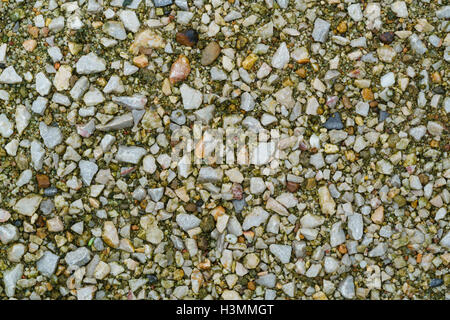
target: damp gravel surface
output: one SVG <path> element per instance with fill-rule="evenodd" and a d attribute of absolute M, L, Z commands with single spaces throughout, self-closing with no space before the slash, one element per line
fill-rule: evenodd
<path fill-rule="evenodd" d="M 450 223 L 448 212 L 450 200 L 449 115 L 450 7 L 445 0 L 366 1 L 342 0 L 82 0 L 0 0 L 0 299 L 134 300 L 139 299 L 312 299 L 316 300 L 367 299 L 449 299 Z M 225 148 L 231 140 L 237 147 Z"/>

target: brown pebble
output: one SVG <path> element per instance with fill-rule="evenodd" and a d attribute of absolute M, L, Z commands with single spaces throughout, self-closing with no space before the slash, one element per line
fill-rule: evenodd
<path fill-rule="evenodd" d="M 217 58 L 220 55 L 221 49 L 218 43 L 216 42 L 211 42 L 203 49 L 201 59 L 200 61 L 202 65 L 209 65 L 213 63 Z"/>
<path fill-rule="evenodd" d="M 37 227 L 41 228 L 45 226 L 46 225 L 45 220 L 45 219 L 42 215 L 40 216 L 39 216 L 35 223 Z"/>
<path fill-rule="evenodd" d="M 307 72 L 305 68 L 300 68 L 295 71 L 297 75 L 301 77 L 302 78 L 306 78 Z"/>
<path fill-rule="evenodd" d="M 197 210 L 197 206 L 193 203 L 189 203 L 185 205 L 185 210 L 189 212 L 196 212 Z"/>
<path fill-rule="evenodd" d="M 256 290 L 256 286 L 254 282 L 253 281 L 249 281 L 247 284 L 248 289 L 253 291 Z"/>
<path fill-rule="evenodd" d="M 46 175 L 42 174 L 38 174 L 37 173 L 36 178 L 38 185 L 39 188 L 48 188 L 50 185 L 49 177 Z"/>
<path fill-rule="evenodd" d="M 292 193 L 294 193 L 298 191 L 300 187 L 301 186 L 297 183 L 290 181 L 289 180 L 286 184 L 287 190 Z"/>
<path fill-rule="evenodd" d="M 49 32 L 50 31 L 48 27 L 45 27 L 41 29 L 40 32 L 41 36 L 46 37 L 47 37 L 47 36 Z"/>
<path fill-rule="evenodd" d="M 30 35 L 34 38 L 37 38 L 39 35 L 39 28 L 38 28 L 34 26 L 28 26 L 27 30 Z"/>
<path fill-rule="evenodd" d="M 408 54 L 405 54 L 402 58 L 402 62 L 406 63 L 408 64 L 413 62 L 414 61 L 414 57 Z"/>
<path fill-rule="evenodd" d="M 181 44 L 183 45 L 192 47 L 196 45 L 198 41 L 198 32 L 192 29 L 189 29 L 184 31 L 176 33 L 176 41 Z"/>
<path fill-rule="evenodd" d="M 170 71 L 169 77 L 169 81 L 173 84 L 177 83 L 177 82 L 185 80 L 188 76 L 191 70 L 190 64 L 188 59 L 185 55 L 180 55 L 176 61 L 172 64 Z"/>
<path fill-rule="evenodd" d="M 369 105 L 370 107 L 374 108 L 378 106 L 378 102 L 375 100 L 374 100 L 370 102 Z"/>
<path fill-rule="evenodd" d="M 343 102 L 345 108 L 349 109 L 352 108 L 352 105 L 349 98 L 348 97 L 344 95 L 342 98 L 342 102 Z"/>
<path fill-rule="evenodd" d="M 22 45 L 26 51 L 31 52 L 35 49 L 37 45 L 37 41 L 33 39 L 27 39 L 29 40 L 25 40 Z"/>
<path fill-rule="evenodd" d="M 199 249 L 205 251 L 209 249 L 209 242 L 205 235 L 200 235 L 197 239 L 197 245 Z"/>
<path fill-rule="evenodd" d="M 342 244 L 338 246 L 338 251 L 342 254 L 343 254 L 347 253 L 347 249 L 345 245 L 346 244 Z"/>
<path fill-rule="evenodd" d="M 437 148 L 439 146 L 439 142 L 435 140 L 431 140 L 430 142 L 430 146 L 433 148 Z"/>
<path fill-rule="evenodd" d="M 429 177 L 425 174 L 421 173 L 423 174 L 419 174 L 419 176 L 418 176 L 420 181 L 422 185 L 426 185 L 429 181 Z"/>
<path fill-rule="evenodd" d="M 385 32 L 381 34 L 380 34 L 379 38 L 381 42 L 385 44 L 389 44 L 393 42 L 395 36 L 393 32 Z"/>
<path fill-rule="evenodd" d="M 383 206 L 379 206 L 373 213 L 371 217 L 371 219 L 374 223 L 378 224 L 382 224 L 384 220 L 384 208 Z"/>
<path fill-rule="evenodd" d="M 440 73 L 436 71 L 437 72 L 434 72 L 431 76 L 432 82 L 435 83 L 441 83 L 441 77 Z"/>
<path fill-rule="evenodd" d="M 370 101 L 374 99 L 374 95 L 371 89 L 369 88 L 364 88 L 362 91 L 362 96 L 365 101 Z"/>
<path fill-rule="evenodd" d="M 148 66 L 148 60 L 146 56 L 144 55 L 140 55 L 134 58 L 133 57 L 133 61 L 134 65 L 135 65 L 140 68 L 144 68 Z"/>
<path fill-rule="evenodd" d="M 139 46 L 139 51 L 138 49 L 139 54 L 150 55 L 153 53 L 153 49 L 152 48 L 140 47 Z"/>

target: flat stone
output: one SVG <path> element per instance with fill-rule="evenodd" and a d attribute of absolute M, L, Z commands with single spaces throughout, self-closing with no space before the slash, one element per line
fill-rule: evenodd
<path fill-rule="evenodd" d="M 76 66 L 76 72 L 79 74 L 93 74 L 102 72 L 106 70 L 106 63 L 104 59 L 100 58 L 95 54 L 91 52 L 91 53 L 88 54 L 83 56 L 77 61 Z"/>
<path fill-rule="evenodd" d="M 134 119 L 132 114 L 131 112 L 120 116 L 118 116 L 114 118 L 106 124 L 104 125 L 96 125 L 96 129 L 100 131 L 109 132 L 107 131 L 121 130 L 121 129 L 133 127 L 134 123 Z"/>
<path fill-rule="evenodd" d="M 243 230 L 248 230 L 253 227 L 256 227 L 266 222 L 269 217 L 269 213 L 266 211 L 261 207 L 254 207 L 252 211 L 247 215 L 245 217 L 242 227 Z"/>
<path fill-rule="evenodd" d="M 131 10 L 122 10 L 119 12 L 119 16 L 126 30 L 131 31 L 131 32 L 136 33 L 139 29 L 141 24 L 135 12 Z"/>
<path fill-rule="evenodd" d="M 335 213 L 336 209 L 336 204 L 331 196 L 330 192 L 326 186 L 325 186 L 318 188 L 319 202 L 321 207 L 322 213 L 326 214 L 327 215 L 332 215 Z"/>
<path fill-rule="evenodd" d="M 87 77 L 85 76 L 83 76 L 77 80 L 74 85 L 70 91 L 70 97 L 71 95 L 72 99 L 77 100 L 81 99 L 81 98 L 88 89 L 89 85 L 89 81 Z"/>
<path fill-rule="evenodd" d="M 352 4 L 348 6 L 348 12 L 350 17 L 356 22 L 358 22 L 362 20 L 363 18 L 362 9 L 361 11 L 361 6 L 358 2 L 357 4 Z"/>
<path fill-rule="evenodd" d="M 13 124 L 8 118 L 5 114 L 0 114 L 0 134 L 5 138 L 9 138 L 13 133 Z"/>
<path fill-rule="evenodd" d="M 11 269 L 3 271 L 3 280 L 5 292 L 8 297 L 12 297 L 14 296 L 17 282 L 22 277 L 23 271 L 24 266 L 21 264 L 17 264 L 16 266 Z"/>
<path fill-rule="evenodd" d="M 408 16 L 408 10 L 405 2 L 403 1 L 397 1 L 393 3 L 392 2 L 391 7 L 392 11 L 400 18 L 407 18 Z"/>
<path fill-rule="evenodd" d="M 35 78 L 35 82 L 36 90 L 41 96 L 45 96 L 49 94 L 51 87 L 52 83 L 50 81 L 43 72 L 39 72 L 36 76 Z"/>
<path fill-rule="evenodd" d="M 347 299 L 353 299 L 355 296 L 355 288 L 353 276 L 348 276 L 339 284 L 338 289 L 342 296 Z"/>
<path fill-rule="evenodd" d="M 309 213 L 305 215 L 300 219 L 301 226 L 304 228 L 314 228 L 318 227 L 324 223 L 325 222 L 325 218 L 317 215 L 314 215 Z"/>
<path fill-rule="evenodd" d="M 285 264 L 289 263 L 292 250 L 292 247 L 288 245 L 284 245 L 272 244 L 269 247 L 271 253 L 275 255 L 281 262 Z"/>
<path fill-rule="evenodd" d="M 205 183 L 209 182 L 214 183 L 222 181 L 223 175 L 223 171 L 220 169 L 215 169 L 211 167 L 201 167 L 197 179 L 198 184 L 199 183 Z"/>
<path fill-rule="evenodd" d="M 275 287 L 276 281 L 276 275 L 272 273 L 268 273 L 268 274 L 260 276 L 256 281 L 256 283 L 262 286 L 266 287 L 271 288 Z"/>
<path fill-rule="evenodd" d="M 345 242 L 345 234 L 342 228 L 342 222 L 338 222 L 334 224 L 333 224 L 330 231 L 330 243 L 331 247 L 335 247 Z"/>
<path fill-rule="evenodd" d="M 43 255 L 36 263 L 36 267 L 39 272 L 43 275 L 49 277 L 54 274 L 55 271 L 59 260 L 59 256 L 49 251 L 45 251 Z"/>
<path fill-rule="evenodd" d="M 34 139 L 31 143 L 30 154 L 31 152 L 31 159 L 33 166 L 36 170 L 40 170 L 42 168 L 45 154 L 45 150 L 39 142 L 35 140 Z"/>
<path fill-rule="evenodd" d="M 84 184 L 88 186 L 90 185 L 93 178 L 97 172 L 98 171 L 98 167 L 96 163 L 91 161 L 82 160 L 80 161 L 79 161 L 78 165 L 80 169 L 80 175 L 82 180 Z"/>
<path fill-rule="evenodd" d="M 253 194 L 259 194 L 263 193 L 266 188 L 266 186 L 263 179 L 259 177 L 251 177 L 250 180 L 250 192 Z"/>
<path fill-rule="evenodd" d="M 250 163 L 254 165 L 261 166 L 269 163 L 273 156 L 276 150 L 276 146 L 275 142 L 260 142 L 252 151 L 250 157 Z"/>
<path fill-rule="evenodd" d="M 169 79 L 170 83 L 174 84 L 181 81 L 186 80 L 191 70 L 189 60 L 186 56 L 182 55 L 180 55 L 177 59 L 172 65 L 170 70 Z"/>
<path fill-rule="evenodd" d="M 119 76 L 115 75 L 112 75 L 109 80 L 105 87 L 103 88 L 103 92 L 107 94 L 111 93 L 115 93 L 120 94 L 124 92 L 126 90 L 125 89 Z"/>
<path fill-rule="evenodd" d="M 102 237 L 103 241 L 109 246 L 113 248 L 117 248 L 118 247 L 120 242 L 119 240 L 119 236 L 116 227 L 112 221 L 106 221 L 104 224 L 103 228 Z"/>
<path fill-rule="evenodd" d="M 7 244 L 14 241 L 18 240 L 19 237 L 19 233 L 18 228 L 11 224 L 3 224 L 5 225 L 0 225 L 0 240 L 3 244 Z"/>
<path fill-rule="evenodd" d="M 2 223 L 8 221 L 11 216 L 11 215 L 7 210 L 1 209 L 0 210 L 0 223 Z"/>
<path fill-rule="evenodd" d="M 274 54 L 272 58 L 271 63 L 272 67 L 276 68 L 277 69 L 282 69 L 286 66 L 290 59 L 290 55 L 289 51 L 285 42 L 282 42 Z"/>
<path fill-rule="evenodd" d="M 24 245 L 20 243 L 14 243 L 8 250 L 8 260 L 12 262 L 20 262 L 21 259 L 25 253 L 26 250 L 25 245 Z"/>
<path fill-rule="evenodd" d="M 362 238 L 364 225 L 362 215 L 358 213 L 354 213 L 348 217 L 347 226 L 349 235 L 355 240 L 359 240 Z"/>
<path fill-rule="evenodd" d="M 203 96 L 201 92 L 195 89 L 194 89 L 183 83 L 180 88 L 180 91 L 183 103 L 183 106 L 185 110 L 195 109 L 199 108 L 202 103 L 203 100 Z"/>
<path fill-rule="evenodd" d="M 138 164 L 140 160 L 143 156 L 147 154 L 147 150 L 141 147 L 130 146 L 126 146 L 120 145 L 116 155 L 116 159 L 119 161 L 126 162 L 134 164 Z"/>
<path fill-rule="evenodd" d="M 65 257 L 65 261 L 69 266 L 73 266 L 74 265 L 80 267 L 85 265 L 90 261 L 91 257 L 91 253 L 89 249 L 85 247 L 81 247 L 67 253 Z"/>
<path fill-rule="evenodd" d="M 163 7 L 168 6 L 172 4 L 173 4 L 173 0 L 153 0 L 154 5 L 158 8 L 159 7 Z"/>
<path fill-rule="evenodd" d="M 106 100 L 102 93 L 98 88 L 92 86 L 84 95 L 83 97 L 83 101 L 87 107 L 94 106 L 102 103 Z"/>
<path fill-rule="evenodd" d="M 53 127 L 47 126 L 44 122 L 40 122 L 39 127 L 40 134 L 44 141 L 45 146 L 48 148 L 52 149 L 54 148 L 61 143 L 62 143 L 63 137 L 61 131 L 58 127 Z"/>
<path fill-rule="evenodd" d="M 323 126 L 327 129 L 330 130 L 337 129 L 335 130 L 340 130 L 344 128 L 344 126 L 341 119 L 340 113 L 337 112 L 327 119 Z"/>
<path fill-rule="evenodd" d="M 128 37 L 127 36 L 123 23 L 118 21 L 107 21 L 103 26 L 103 32 L 104 32 L 115 39 L 120 40 L 124 40 Z"/>
<path fill-rule="evenodd" d="M 48 99 L 40 96 L 33 101 L 31 109 L 34 113 L 36 113 L 40 115 L 43 115 L 48 103 Z"/>
<path fill-rule="evenodd" d="M 30 194 L 17 201 L 16 203 L 13 207 L 13 210 L 20 214 L 28 216 L 32 216 L 36 211 L 39 207 L 40 201 L 41 203 L 42 197 L 39 195 L 34 194 Z"/>
<path fill-rule="evenodd" d="M 13 66 L 8 66 L 10 67 L 5 68 L 1 74 L 0 75 L 0 83 L 7 84 L 17 84 L 22 82 L 22 77 L 19 76 L 16 72 Z"/>
<path fill-rule="evenodd" d="M 59 91 L 68 90 L 70 86 L 70 82 L 69 81 L 72 75 L 72 69 L 70 66 L 66 65 L 62 65 L 58 70 L 53 81 L 53 85 L 54 85 L 57 91 Z"/>
<path fill-rule="evenodd" d="M 187 214 L 181 213 L 176 216 L 176 221 L 179 226 L 185 231 L 195 228 L 199 226 L 201 221 L 199 218 L 192 214 Z"/>
<path fill-rule="evenodd" d="M 139 110 L 144 109 L 147 103 L 147 98 L 144 96 L 140 94 L 136 94 L 132 96 L 124 96 L 118 97 L 114 96 L 112 97 L 112 101 L 131 110 Z"/>
<path fill-rule="evenodd" d="M 217 42 L 211 42 L 203 49 L 201 58 L 200 63 L 205 66 L 211 64 L 217 59 L 220 54 L 221 50 L 221 48 Z"/>
<path fill-rule="evenodd" d="M 253 97 L 250 93 L 246 92 L 244 92 L 241 96 L 241 103 L 240 105 L 241 109 L 248 112 L 253 110 L 255 107 L 255 102 Z"/>
<path fill-rule="evenodd" d="M 330 27 L 330 23 L 320 18 L 317 18 L 314 23 L 314 28 L 312 34 L 313 39 L 318 42 L 324 43 L 327 39 Z"/>
<path fill-rule="evenodd" d="M 152 29 L 146 29 L 136 34 L 136 35 L 134 40 L 130 47 L 130 52 L 136 55 L 138 54 L 140 49 L 155 48 L 155 49 L 160 48 L 165 48 L 165 42 L 163 38 Z"/>

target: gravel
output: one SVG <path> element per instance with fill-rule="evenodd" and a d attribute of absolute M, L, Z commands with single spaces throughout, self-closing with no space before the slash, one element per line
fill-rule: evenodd
<path fill-rule="evenodd" d="M 379 2 L 274 0 L 260 1 L 113 0 L 114 1 L 0 1 L 0 243 L 0 299 L 60 300 L 277 299 L 302 300 L 438 300 L 449 299 L 450 228 L 448 210 L 450 173 L 448 123 L 450 100 L 447 93 L 450 56 L 449 26 L 450 6 L 444 1 L 383 1 Z"/>

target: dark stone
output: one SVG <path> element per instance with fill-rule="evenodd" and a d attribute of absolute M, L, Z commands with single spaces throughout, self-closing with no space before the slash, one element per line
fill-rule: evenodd
<path fill-rule="evenodd" d="M 200 199 L 196 201 L 196 204 L 197 208 L 201 208 L 204 204 L 204 201 L 201 199 Z"/>
<path fill-rule="evenodd" d="M 441 286 L 444 282 L 442 279 L 432 279 L 430 282 L 429 286 L 432 287 L 432 288 Z"/>
<path fill-rule="evenodd" d="M 22 220 L 18 220 L 20 219 L 16 220 L 13 222 L 14 226 L 19 227 L 23 226 L 22 225 Z"/>
<path fill-rule="evenodd" d="M 200 222 L 200 227 L 203 232 L 211 232 L 215 227 L 215 222 L 213 217 L 211 216 L 213 215 L 208 215 L 203 217 L 201 223 Z"/>
<path fill-rule="evenodd" d="M 197 239 L 197 245 L 199 249 L 203 251 L 207 251 L 209 248 L 209 242 L 207 237 L 203 235 L 199 235 Z"/>
<path fill-rule="evenodd" d="M 446 92 L 443 86 L 438 86 L 434 88 L 433 87 L 433 92 L 437 94 L 441 94 L 441 95 L 446 93 Z"/>
<path fill-rule="evenodd" d="M 383 110 L 380 110 L 379 113 L 379 122 L 383 122 L 385 120 L 389 117 L 389 113 Z"/>
<path fill-rule="evenodd" d="M 392 32 L 385 32 L 381 34 L 380 34 L 379 38 L 381 42 L 385 44 L 389 44 L 393 42 L 395 37 L 395 34 Z"/>
<path fill-rule="evenodd" d="M 125 7 L 131 4 L 132 2 L 132 0 L 124 0 L 122 5 L 124 6 L 122 7 Z"/>
<path fill-rule="evenodd" d="M 342 123 L 341 117 L 339 113 L 337 112 L 336 112 L 325 122 L 323 126 L 329 130 L 331 130 L 335 129 L 340 130 L 344 128 L 344 126 Z"/>
<path fill-rule="evenodd" d="M 150 274 L 148 275 L 147 276 L 147 277 L 149 285 L 151 285 L 157 282 L 158 280 L 158 278 L 154 275 Z"/>
<path fill-rule="evenodd" d="M 184 31 L 176 33 L 176 41 L 181 44 L 183 45 L 192 47 L 196 45 L 199 39 L 198 32 L 192 29 L 189 29 Z"/>

